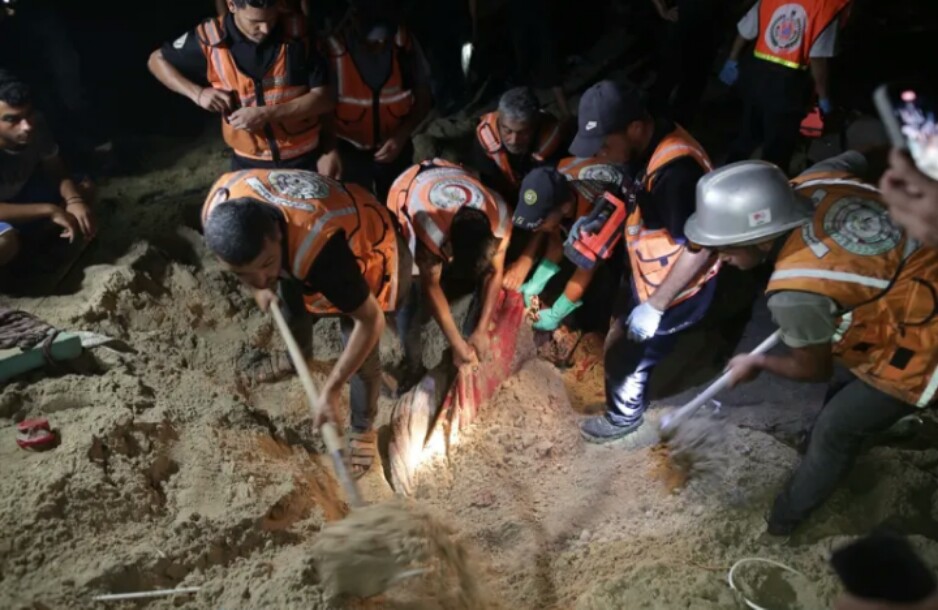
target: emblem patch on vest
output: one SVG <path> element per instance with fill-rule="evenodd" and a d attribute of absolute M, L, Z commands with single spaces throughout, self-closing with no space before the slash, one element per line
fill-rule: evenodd
<path fill-rule="evenodd" d="M 435 207 L 445 210 L 459 208 L 467 205 L 476 208 L 482 208 L 484 197 L 478 186 L 469 181 L 451 178 L 434 184 L 430 189 L 428 196 L 430 201 Z"/>
<path fill-rule="evenodd" d="M 896 248 L 902 239 L 902 231 L 893 224 L 885 210 L 875 202 L 857 197 L 846 197 L 835 202 L 825 214 L 823 221 L 823 229 L 837 244 L 852 254 L 867 256 L 874 256 L 886 253 Z"/>
<path fill-rule="evenodd" d="M 303 171 L 272 171 L 269 175 L 269 180 L 272 187 L 282 195 L 295 199 L 305 200 L 314 199 L 326 199 L 331 193 L 329 180 L 313 172 Z"/>
<path fill-rule="evenodd" d="M 581 180 L 594 180 L 600 182 L 617 185 L 622 185 L 624 178 L 622 172 L 612 165 L 603 164 L 587 165 L 580 170 L 577 177 Z"/>
<path fill-rule="evenodd" d="M 776 9 L 771 18 L 765 33 L 765 41 L 768 47 L 775 53 L 783 53 L 799 46 L 803 38 L 807 20 L 805 9 L 799 4 L 792 3 L 783 5 Z"/>

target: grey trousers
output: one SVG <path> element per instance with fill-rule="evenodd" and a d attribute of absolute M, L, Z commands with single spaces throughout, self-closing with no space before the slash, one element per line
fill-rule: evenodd
<path fill-rule="evenodd" d="M 769 518 L 770 526 L 793 527 L 804 520 L 831 495 L 852 466 L 865 440 L 877 433 L 885 431 L 903 417 L 914 413 L 918 409 L 855 379 L 830 393 L 813 427 L 805 455 L 774 503 Z"/>

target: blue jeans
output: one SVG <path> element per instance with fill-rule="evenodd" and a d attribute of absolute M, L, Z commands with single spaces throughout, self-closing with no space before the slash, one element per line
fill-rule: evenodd
<path fill-rule="evenodd" d="M 20 204 L 53 203 L 61 201 L 61 196 L 56 186 L 45 176 L 41 170 L 37 169 L 16 195 L 2 203 Z M 13 230 L 27 238 L 32 234 L 37 234 L 43 227 L 47 227 L 52 223 L 45 219 L 15 223 L 0 221 L 0 234 Z"/>

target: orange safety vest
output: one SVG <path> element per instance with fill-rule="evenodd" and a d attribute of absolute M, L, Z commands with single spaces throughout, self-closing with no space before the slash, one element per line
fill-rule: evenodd
<path fill-rule="evenodd" d="M 625 180 L 624 170 L 595 157 L 586 158 L 578 157 L 566 157 L 558 163 L 557 170 L 569 180 L 588 180 L 601 182 L 621 187 Z"/>
<path fill-rule="evenodd" d="M 517 176 L 511 166 L 508 151 L 504 148 L 498 128 L 498 112 L 494 111 L 482 116 L 476 131 L 478 140 L 487 156 L 494 161 L 511 185 L 515 187 L 519 186 L 523 176 Z M 536 161 L 541 162 L 551 157 L 561 145 L 564 132 L 564 125 L 549 113 L 541 113 L 539 130 L 537 136 L 537 146 L 532 156 Z"/>
<path fill-rule="evenodd" d="M 683 252 L 684 246 L 675 242 L 666 229 L 645 229 L 640 206 L 636 205 L 626 220 L 625 237 L 632 273 L 632 281 L 639 301 L 643 303 L 652 296 L 670 272 L 672 266 Z M 685 130 L 676 125 L 674 131 L 664 137 L 653 152 L 647 166 L 642 184 L 645 191 L 651 191 L 658 172 L 668 164 L 680 158 L 690 156 L 706 171 L 711 171 L 713 167 L 709 158 L 701 145 Z M 672 302 L 672 306 L 697 294 L 708 280 L 715 276 L 721 264 L 717 260 L 713 265 L 699 274 Z"/>
<path fill-rule="evenodd" d="M 824 31 L 849 4 L 851 0 L 761 0 L 758 17 L 759 31 L 754 50 L 754 57 L 794 69 L 808 69 L 811 47 Z"/>
<path fill-rule="evenodd" d="M 383 311 L 392 311 L 397 304 L 398 281 L 398 245 L 391 215 L 365 188 L 349 183 L 343 184 L 313 172 L 304 170 L 266 170 L 255 169 L 227 173 L 220 177 L 211 188 L 202 210 L 203 227 L 213 207 L 225 201 L 245 197 L 255 199 L 278 209 L 286 225 L 286 248 L 288 259 L 285 263 L 290 276 L 304 282 L 313 264 L 328 241 L 338 232 L 343 232 L 358 262 L 362 275 Z M 312 292 L 303 296 L 309 312 L 321 315 L 342 313 L 321 294 Z"/>
<path fill-rule="evenodd" d="M 389 191 L 388 208 L 396 216 L 412 250 L 417 239 L 434 254 L 445 260 L 449 258 L 444 251 L 448 241 L 453 218 L 462 207 L 469 206 L 483 211 L 489 219 L 492 232 L 497 239 L 507 239 L 510 233 L 511 218 L 508 208 L 501 196 L 485 187 L 480 180 L 461 166 L 442 159 L 431 159 L 412 166 L 396 179 Z"/>
<path fill-rule="evenodd" d="M 574 218 L 578 219 L 589 214 L 593 209 L 595 201 L 602 196 L 609 189 L 610 183 L 597 180 L 570 180 L 569 184 L 574 194 L 575 204 Z"/>
<path fill-rule="evenodd" d="M 239 107 L 270 106 L 284 104 L 310 92 L 308 84 L 291 85 L 290 78 L 302 78 L 295 66 L 288 65 L 288 48 L 294 45 L 309 46 L 302 17 L 292 14 L 281 16 L 282 40 L 276 58 L 260 82 L 239 71 L 230 48 L 229 38 L 225 31 L 225 18 L 212 18 L 201 23 L 197 29 L 200 45 L 208 61 L 207 80 L 213 88 L 235 92 Z M 319 144 L 320 125 L 318 116 L 308 116 L 269 123 L 257 132 L 233 128 L 225 117 L 221 122 L 224 141 L 241 157 L 265 161 L 277 161 L 297 158 L 314 150 Z"/>
<path fill-rule="evenodd" d="M 390 73 L 379 91 L 374 91 L 364 80 L 348 49 L 346 41 L 338 36 L 330 36 L 326 41 L 332 69 L 336 77 L 337 93 L 337 104 L 335 112 L 335 125 L 336 135 L 362 150 L 371 150 L 377 148 L 392 135 L 411 112 L 415 101 L 413 91 L 407 88 L 402 69 L 402 56 L 412 51 L 412 41 L 405 29 L 399 28 L 394 38 Z"/>
<path fill-rule="evenodd" d="M 833 340 L 833 354 L 862 381 L 909 404 L 924 407 L 933 404 L 938 384 L 938 250 L 922 247 L 892 222 L 876 188 L 842 172 L 819 172 L 798 177 L 793 183 L 797 191 L 813 200 L 816 206 L 813 221 L 791 234 L 781 250 L 766 292 L 799 291 L 825 295 L 839 306 L 839 328 Z"/>

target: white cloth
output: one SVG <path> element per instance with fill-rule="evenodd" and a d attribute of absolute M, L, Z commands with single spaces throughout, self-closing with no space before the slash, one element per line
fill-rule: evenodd
<path fill-rule="evenodd" d="M 810 58 L 828 58 L 836 56 L 837 52 L 839 23 L 836 18 L 820 35 L 815 41 L 809 53 Z M 762 0 L 758 0 L 745 16 L 738 22 L 737 29 L 740 36 L 747 40 L 754 40 L 760 35 L 759 26 L 759 11 Z"/>

